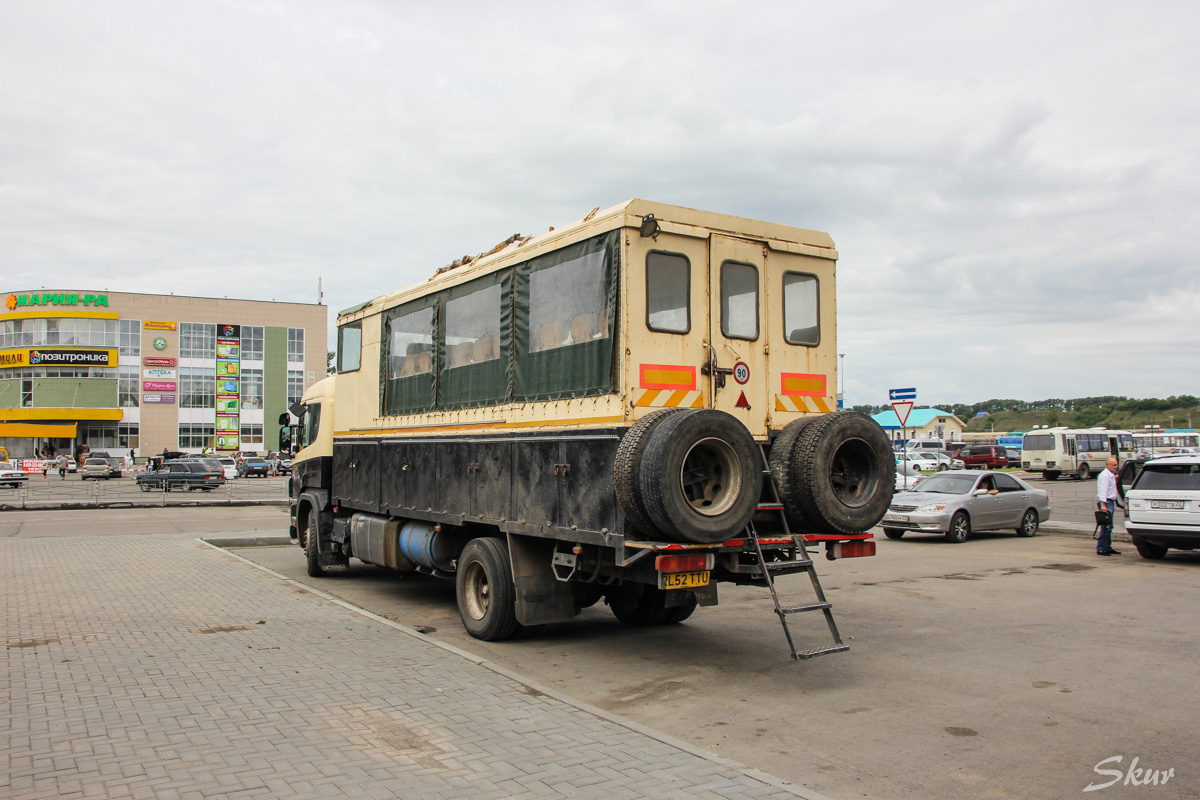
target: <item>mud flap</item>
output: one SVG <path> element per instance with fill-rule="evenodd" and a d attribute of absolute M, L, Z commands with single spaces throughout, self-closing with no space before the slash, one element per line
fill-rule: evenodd
<path fill-rule="evenodd" d="M 552 570 L 552 560 L 554 552 L 554 540 L 526 536 L 511 533 L 507 535 L 515 588 L 515 609 L 517 621 L 524 626 L 537 625 L 570 620 L 578 614 L 574 600 L 574 594 L 570 584 L 556 580 Z"/>

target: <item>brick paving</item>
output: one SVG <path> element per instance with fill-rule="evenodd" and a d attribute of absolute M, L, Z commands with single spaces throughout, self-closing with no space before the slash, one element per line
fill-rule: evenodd
<path fill-rule="evenodd" d="M 712 798 L 716 799 L 817 797 L 800 789 L 547 694 L 479 663 L 289 584 L 182 534 L 0 540 L 0 591 L 7 649 L 0 670 L 0 796 L 16 798 L 431 798 Z"/>

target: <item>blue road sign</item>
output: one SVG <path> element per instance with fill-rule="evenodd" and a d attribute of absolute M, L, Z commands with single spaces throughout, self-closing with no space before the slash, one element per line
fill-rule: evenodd
<path fill-rule="evenodd" d="M 893 389 L 889 390 L 889 401 L 897 401 L 916 400 L 916 388 L 902 388 L 900 389 Z"/>

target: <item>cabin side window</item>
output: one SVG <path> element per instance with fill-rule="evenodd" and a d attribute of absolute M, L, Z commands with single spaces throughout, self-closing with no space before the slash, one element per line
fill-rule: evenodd
<path fill-rule="evenodd" d="M 507 373 L 510 336 L 505 322 L 512 317 L 503 311 L 511 306 L 511 270 L 504 270 L 443 292 L 442 356 L 437 392 L 437 408 L 464 408 L 505 402 L 509 396 Z"/>
<path fill-rule="evenodd" d="M 341 373 L 357 371 L 361 365 L 362 324 L 360 320 L 339 327 L 338 335 L 337 372 Z"/>
<path fill-rule="evenodd" d="M 819 304 L 819 282 L 816 276 L 793 272 L 788 272 L 783 275 L 783 321 L 785 338 L 788 343 L 793 345 L 816 346 L 820 343 Z"/>
<path fill-rule="evenodd" d="M 554 400 L 611 393 L 613 389 L 613 337 L 620 253 L 621 231 L 616 230 L 576 243 L 517 266 L 514 272 L 514 401 Z"/>
<path fill-rule="evenodd" d="M 382 401 L 385 413 L 393 414 L 432 410 L 435 405 L 434 357 L 435 351 L 436 297 L 422 299 L 416 307 L 412 304 L 387 311 L 384 318 L 384 345 L 382 349 L 385 383 Z"/>
<path fill-rule="evenodd" d="M 607 336 L 607 279 L 604 261 L 605 251 L 586 254 L 568 261 L 532 272 L 529 277 L 529 314 L 530 334 L 528 352 L 534 353 L 592 341 Z"/>
<path fill-rule="evenodd" d="M 646 259 L 646 282 L 647 326 L 650 330 L 670 333 L 685 334 L 690 331 L 690 265 L 686 257 L 679 254 L 660 252 L 650 252 Z"/>

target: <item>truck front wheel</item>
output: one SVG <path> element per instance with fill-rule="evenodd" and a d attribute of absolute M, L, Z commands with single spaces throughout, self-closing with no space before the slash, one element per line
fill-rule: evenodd
<path fill-rule="evenodd" d="M 458 560 L 456 579 L 457 604 L 464 627 L 472 637 L 487 641 L 497 641 L 509 638 L 519 629 L 515 611 L 515 594 L 510 557 L 506 544 L 499 539 L 479 538 L 469 541 Z"/>
<path fill-rule="evenodd" d="M 307 566 L 307 574 L 311 577 L 322 577 L 326 574 L 319 561 L 319 513 L 314 509 L 310 508 L 307 517 L 307 529 L 305 547 Z"/>

